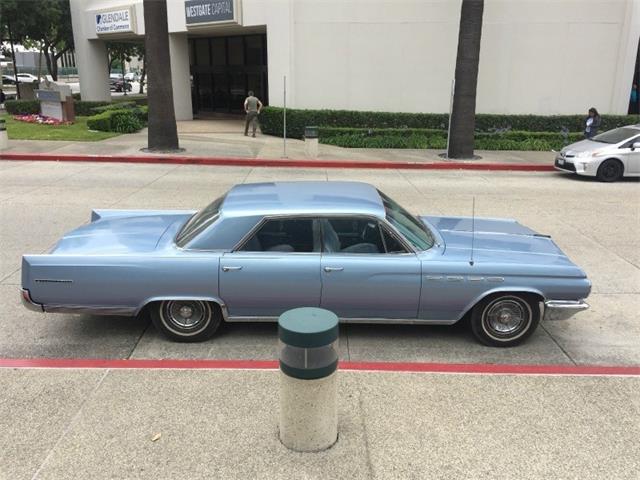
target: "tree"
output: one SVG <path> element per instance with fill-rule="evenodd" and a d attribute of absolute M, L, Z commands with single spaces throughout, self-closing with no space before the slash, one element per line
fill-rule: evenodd
<path fill-rule="evenodd" d="M 69 0 L 41 0 L 37 2 L 21 2 L 14 0 L 0 0 L 0 27 L 3 31 L 3 38 L 8 38 L 12 45 L 17 42 L 21 43 L 28 47 L 34 46 L 40 49 L 45 58 L 48 72 L 55 81 L 58 77 L 58 59 L 67 52 L 73 49 L 73 36 Z"/>
<path fill-rule="evenodd" d="M 450 121 L 449 142 L 447 156 L 451 158 L 473 158 L 474 152 L 474 138 L 477 82 L 481 37 L 484 0 L 462 0 L 455 77 L 453 105 Z"/>
<path fill-rule="evenodd" d="M 139 94 L 143 94 L 146 75 L 145 52 L 145 47 L 144 43 L 140 43 L 135 45 L 135 49 L 134 50 L 133 55 L 137 57 L 142 66 L 140 73 L 139 80 Z"/>
<path fill-rule="evenodd" d="M 22 42 L 24 38 L 25 20 L 26 15 L 20 15 L 17 0 L 0 0 L 0 35 L 2 41 L 8 41 L 10 44 L 10 52 L 12 59 L 14 72 L 13 73 L 16 80 L 16 89 L 17 97 L 20 98 L 21 94 L 17 82 L 17 77 L 18 71 L 15 54 L 14 44 Z"/>
<path fill-rule="evenodd" d="M 67 52 L 73 50 L 74 44 L 69 0 L 38 0 L 36 8 L 31 8 L 28 14 L 23 13 L 23 17 L 29 17 L 30 21 L 26 22 L 24 34 L 40 48 L 45 58 L 47 69 L 54 81 L 58 79 L 58 60 Z"/>
<path fill-rule="evenodd" d="M 124 68 L 124 62 L 130 62 L 133 55 L 135 44 L 123 42 L 107 42 L 107 49 L 109 62 L 108 67 L 108 73 L 111 73 L 114 65 L 120 63 L 123 75 L 125 73 Z"/>
<path fill-rule="evenodd" d="M 148 149 L 152 151 L 178 150 L 179 148 L 173 99 L 169 47 L 166 0 L 143 0 L 145 31 L 146 68 L 150 83 L 147 93 L 148 101 Z"/>

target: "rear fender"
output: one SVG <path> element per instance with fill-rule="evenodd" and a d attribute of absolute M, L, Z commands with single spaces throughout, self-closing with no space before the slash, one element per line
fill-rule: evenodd
<path fill-rule="evenodd" d="M 224 320 L 227 321 L 228 315 L 226 304 L 220 298 L 216 297 L 188 296 L 161 296 L 157 297 L 153 297 L 149 298 L 144 301 L 137 307 L 136 312 L 137 316 L 144 308 L 153 303 L 158 302 L 169 300 L 181 300 L 202 301 L 215 303 L 219 306 Z"/>

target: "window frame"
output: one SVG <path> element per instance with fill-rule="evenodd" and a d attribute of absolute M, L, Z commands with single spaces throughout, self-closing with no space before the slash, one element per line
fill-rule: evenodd
<path fill-rule="evenodd" d="M 260 254 L 279 255 L 285 254 L 288 255 L 305 255 L 316 254 L 320 255 L 322 252 L 322 238 L 319 239 L 320 243 L 320 250 L 316 252 L 315 251 L 307 252 L 290 252 L 268 251 L 244 251 L 242 249 L 251 238 L 258 233 L 265 224 L 272 220 L 308 220 L 312 222 L 312 226 L 314 237 L 315 237 L 315 230 L 314 225 L 317 221 L 317 217 L 313 215 L 300 215 L 283 214 L 281 215 L 271 215 L 265 216 L 250 229 L 231 250 L 230 253 Z M 315 238 L 313 240 L 315 246 Z"/>
<path fill-rule="evenodd" d="M 364 219 L 377 222 L 378 226 L 378 230 L 381 236 L 381 240 L 386 252 L 375 253 L 331 252 L 324 252 L 324 236 L 322 231 L 323 227 L 321 222 L 320 225 L 321 254 L 354 255 L 361 256 L 372 255 L 416 255 L 416 251 L 403 237 L 395 228 L 384 219 L 373 215 L 361 214 L 326 214 L 315 217 L 319 220 L 322 219 L 347 219 L 351 218 L 360 219 Z M 405 250 L 405 252 L 388 252 L 382 229 L 386 229 L 388 234 L 395 238 Z"/>

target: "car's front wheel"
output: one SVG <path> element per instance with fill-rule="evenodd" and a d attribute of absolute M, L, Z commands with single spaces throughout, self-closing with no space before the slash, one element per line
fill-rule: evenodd
<path fill-rule="evenodd" d="M 518 345 L 528 338 L 536 329 L 540 320 L 541 310 L 538 299 L 532 295 L 516 293 L 505 293 L 489 296 L 478 303 L 472 311 L 471 324 L 473 334 L 480 342 L 488 346 L 507 347 Z"/>
<path fill-rule="evenodd" d="M 210 302 L 195 300 L 167 300 L 152 305 L 150 309 L 152 320 L 156 328 L 169 338 L 175 341 L 184 342 L 197 342 L 207 340 L 215 334 L 221 322 L 221 314 L 219 308 Z"/>
<path fill-rule="evenodd" d="M 613 159 L 608 159 L 603 162 L 599 167 L 597 171 L 597 179 L 602 182 L 614 182 L 618 180 L 623 176 L 624 168 L 620 161 Z"/>

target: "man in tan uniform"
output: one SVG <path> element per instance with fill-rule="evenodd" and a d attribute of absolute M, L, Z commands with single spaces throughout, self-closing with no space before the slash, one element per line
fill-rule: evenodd
<path fill-rule="evenodd" d="M 246 113 L 245 128 L 244 135 L 247 136 L 248 134 L 249 125 L 252 124 L 252 137 L 256 138 L 255 137 L 256 130 L 257 126 L 257 118 L 263 106 L 260 100 L 254 96 L 254 91 L 249 91 L 248 96 L 245 100 L 244 104 L 244 108 Z"/>

